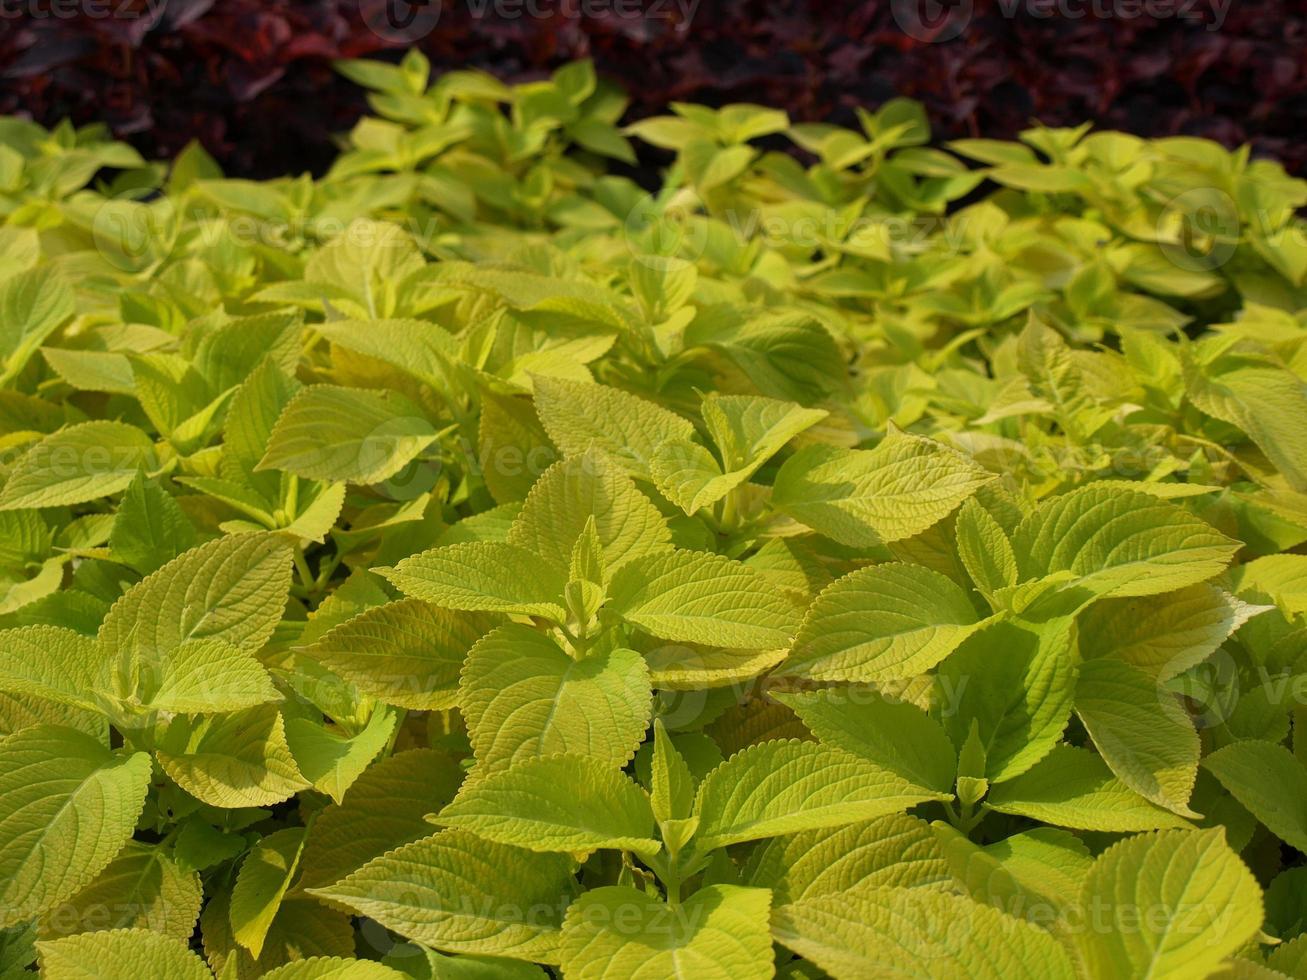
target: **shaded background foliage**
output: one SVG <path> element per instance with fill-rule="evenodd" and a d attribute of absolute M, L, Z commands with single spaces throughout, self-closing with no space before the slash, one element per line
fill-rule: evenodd
<path fill-rule="evenodd" d="M 1295 174 L 1307 164 L 1307 5 L 1299 0 L 947 0 L 868 0 L 862 3 L 803 0 L 447 0 L 418 14 L 411 31 L 386 29 L 382 0 L 0 0 L 0 113 L 28 115 L 47 126 L 66 116 L 80 123 L 102 121 L 150 157 L 169 157 L 197 137 L 232 175 L 258 177 L 325 168 L 336 152 L 333 136 L 348 128 L 366 106 L 357 88 L 331 71 L 332 58 L 397 54 L 414 37 L 438 70 L 473 65 L 517 83 L 584 56 L 632 92 L 631 119 L 661 111 L 669 100 L 705 102 L 754 101 L 786 108 L 794 118 L 854 124 L 853 106 L 875 106 L 898 94 L 924 100 L 939 136 L 1010 137 L 1035 119 L 1058 126 L 1088 120 L 1143 135 L 1196 134 L 1277 157 Z"/>

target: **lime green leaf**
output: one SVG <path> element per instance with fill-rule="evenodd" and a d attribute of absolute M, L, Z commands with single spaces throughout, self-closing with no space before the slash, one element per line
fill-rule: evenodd
<path fill-rule="evenodd" d="M 973 843 L 962 833 L 945 823 L 937 822 L 932 825 L 945 861 L 955 880 L 977 901 L 1002 909 L 1036 924 L 1053 923 L 1073 905 L 1092 862 L 1085 844 L 1068 832 L 1044 827 L 1008 838 L 983 847 Z"/>
<path fill-rule="evenodd" d="M 437 432 L 419 409 L 394 392 L 380 392 L 316 384 L 300 391 L 279 416 L 258 469 L 278 469 L 311 479 L 329 482 L 378 483 L 397 474 L 437 437 Z"/>
<path fill-rule="evenodd" d="M 1292 752 L 1280 745 L 1256 738 L 1232 743 L 1214 752 L 1203 760 L 1203 764 L 1235 799 L 1278 837 L 1300 851 L 1307 851 L 1307 770 Z"/>
<path fill-rule="evenodd" d="M 286 722 L 286 740 L 299 770 L 315 789 L 326 794 L 339 804 L 345 792 L 390 741 L 396 722 L 395 713 L 383 708 L 377 708 L 362 731 L 352 737 L 305 718 L 293 718 Z"/>
<path fill-rule="evenodd" d="M 576 661 L 546 636 L 523 625 L 507 624 L 487 635 L 474 647 L 463 670 L 460 703 L 478 765 L 486 771 L 501 768 L 523 758 L 567 753 L 588 756 L 616 767 L 624 765 L 634 753 L 647 728 L 652 699 L 648 670 L 642 657 L 630 650 L 598 651 Z"/>
<path fill-rule="evenodd" d="M 42 976 L 54 980 L 151 980 L 165 977 L 169 980 L 213 980 L 213 975 L 200 957 L 184 942 L 156 932 L 140 929 L 117 929 L 90 933 L 37 943 Z"/>
<path fill-rule="evenodd" d="M 1199 584 L 1157 597 L 1111 599 L 1095 603 L 1079 618 L 1080 652 L 1086 660 L 1109 656 L 1134 666 L 1160 682 L 1167 681 L 1203 661 L 1246 621 L 1268 607 L 1247 604 L 1214 585 Z M 1251 565 L 1242 566 L 1241 571 L 1252 569 Z"/>
<path fill-rule="evenodd" d="M 257 958 L 260 954 L 269 929 L 281 903 L 295 875 L 304 843 L 304 829 L 288 828 L 262 837 L 244 858 L 232 892 L 229 912 L 234 938 Z"/>
<path fill-rule="evenodd" d="M 285 800 L 309 785 L 298 770 L 286 740 L 284 723 L 279 711 L 273 706 L 262 706 L 222 715 L 199 718 L 177 717 L 170 723 L 158 744 L 157 758 L 166 773 L 189 793 L 205 803 L 219 807 L 265 806 Z"/>
<path fill-rule="evenodd" d="M 96 500 L 124 490 L 132 483 L 140 469 L 154 470 L 158 465 L 152 440 L 139 429 L 121 422 L 93 421 L 71 426 L 41 440 L 17 461 L 0 492 L 0 510 L 23 508 L 64 506 Z"/>
<path fill-rule="evenodd" d="M 1307 385 L 1301 376 L 1267 359 L 1251 356 L 1226 355 L 1200 370 L 1188 364 L 1185 374 L 1187 395 L 1201 411 L 1240 428 L 1274 464 L 1293 489 L 1307 492 L 1307 435 L 1295 421 L 1307 413 Z"/>
<path fill-rule="evenodd" d="M 561 567 L 568 567 L 575 544 L 591 517 L 602 548 L 606 568 L 614 569 L 633 558 L 671 549 L 671 535 L 661 514 L 611 460 L 594 451 L 552 465 L 534 485 L 509 533 L 508 543 L 535 553 L 539 558 Z"/>
<path fill-rule="evenodd" d="M 139 472 L 124 494 L 110 534 L 110 546 L 115 559 L 124 562 L 143 575 L 148 574 L 196 544 L 196 535 L 193 527 L 174 499 L 155 482 Z"/>
<path fill-rule="evenodd" d="M 935 441 L 894 430 L 873 450 L 838 450 L 818 444 L 796 452 L 777 472 L 773 495 L 774 506 L 822 534 L 859 547 L 900 540 L 924 531 L 945 517 L 993 477 L 963 455 Z"/>
<path fill-rule="evenodd" d="M 0 284 L 0 356 L 3 363 L 3 379 L 7 381 L 19 373 L 32 355 L 50 335 L 76 313 L 75 293 L 70 282 L 54 266 L 42 266 L 6 277 Z"/>
<path fill-rule="evenodd" d="M 441 950 L 458 953 L 477 953 L 556 963 L 564 912 L 570 899 L 572 865 L 565 855 L 537 853 L 488 841 L 461 830 L 451 829 L 388 852 L 331 887 L 309 889 L 314 896 L 345 906 L 406 937 Z"/>
<path fill-rule="evenodd" d="M 560 622 L 566 620 L 566 612 L 561 604 L 566 572 L 561 568 L 539 561 L 536 555 L 524 548 L 501 542 L 466 542 L 433 549 L 406 559 L 393 568 L 379 570 L 389 581 L 406 594 L 450 609 L 509 613 L 542 617 Z"/>
<path fill-rule="evenodd" d="M 129 840 L 142 808 L 150 776 L 150 757 L 143 752 L 112 751 L 90 736 L 76 730 L 51 726 L 36 726 L 22 730 L 0 742 L 0 928 L 37 916 L 71 897 L 99 874 Z"/>
<path fill-rule="evenodd" d="M 694 802 L 696 787 L 696 780 L 686 761 L 674 745 L 661 719 L 654 719 L 654 743 L 649 779 L 651 807 L 659 824 L 664 825 L 671 821 L 685 820 L 690 817 Z"/>
<path fill-rule="evenodd" d="M 744 881 L 751 886 L 771 889 L 776 906 L 880 886 L 915 887 L 938 885 L 948 880 L 949 874 L 938 841 L 926 821 L 903 814 L 893 814 L 849 826 L 805 831 L 768 840 L 759 846 L 750 859 Z"/>
<path fill-rule="evenodd" d="M 1069 571 L 1078 586 L 1096 597 L 1157 595 L 1199 583 L 1222 572 L 1240 545 L 1169 502 L 1142 493 L 1090 486 L 1047 500 L 1019 526 L 1012 540 L 1024 581 Z"/>
<path fill-rule="evenodd" d="M 1237 569 L 1234 575 L 1237 590 L 1243 595 L 1267 595 L 1289 618 L 1307 615 L 1307 555 L 1281 554 L 1261 557 Z"/>
<path fill-rule="evenodd" d="M 262 977 L 274 980 L 403 980 L 406 975 L 375 961 L 338 957 L 313 957 L 283 965 L 265 973 Z"/>
<path fill-rule="evenodd" d="M 1072 649 L 1073 628 L 1067 621 L 1051 622 L 1037 630 L 1009 621 L 996 621 L 966 640 L 958 651 L 942 665 L 935 680 L 941 702 L 948 706 L 942 714 L 943 725 L 959 749 L 967 740 L 975 723 L 986 760 L 984 775 L 993 784 L 1019 776 L 1046 755 L 1060 739 L 1070 716 L 1074 694 L 1075 672 Z"/>
<path fill-rule="evenodd" d="M 955 529 L 959 556 L 972 580 L 981 592 L 988 595 L 1015 584 L 1018 576 L 1017 560 L 1008 536 L 992 515 L 974 497 L 964 502 L 958 513 Z"/>
<path fill-rule="evenodd" d="M 479 614 L 445 610 L 414 598 L 373 607 L 338 625 L 304 650 L 304 655 L 354 684 L 359 690 L 385 703 L 417 710 L 447 710 L 457 704 L 459 673 L 470 648 L 491 626 L 490 618 Z"/>
<path fill-rule="evenodd" d="M 769 649 L 789 645 L 797 625 L 792 606 L 771 591 L 762 576 L 751 568 L 718 555 L 683 551 L 634 558 L 615 573 L 610 588 L 608 610 L 654 635 L 665 639 L 751 649 Z"/>
<path fill-rule="evenodd" d="M 1050 934 L 1029 923 L 971 899 L 931 889 L 879 887 L 810 899 L 776 908 L 772 916 L 772 932 L 777 941 L 840 980 L 874 976 L 945 976 L 983 980 L 1072 980 L 1077 975 L 1067 952 Z"/>
<path fill-rule="evenodd" d="M 325 808 L 308 830 L 301 862 L 303 871 L 296 887 L 306 889 L 334 884 L 380 855 L 431 834 L 431 824 L 424 818 L 452 800 L 463 774 L 451 758 L 430 749 L 412 749 L 378 761 L 361 774 L 345 792 L 342 802 Z"/>
<path fill-rule="evenodd" d="M 51 940 L 84 932 L 125 928 L 151 929 L 182 941 L 190 940 L 200 911 L 202 892 L 199 874 L 184 871 L 174 859 L 157 846 L 129 841 L 120 853 L 84 888 L 46 912 L 40 919 L 38 929 L 41 939 Z"/>
<path fill-rule="evenodd" d="M 274 701 L 280 701 L 282 696 L 273 685 L 267 672 L 252 653 L 220 639 L 209 637 L 185 641 L 174 648 L 151 656 L 144 650 L 138 659 L 141 673 L 127 690 L 119 692 L 121 697 L 146 709 L 174 714 L 207 714 L 235 711 Z"/>
<path fill-rule="evenodd" d="M 1176 697 L 1138 668 L 1111 658 L 1102 658 L 1081 664 L 1075 692 L 1075 709 L 1105 761 L 1126 785 L 1151 801 L 1185 817 L 1198 817 L 1188 806 L 1197 775 L 1200 752 L 1198 733 Z"/>
<path fill-rule="evenodd" d="M 919 786 L 951 795 L 957 768 L 957 755 L 942 726 L 914 704 L 890 700 L 876 692 L 857 688 L 843 689 L 829 688 L 819 691 L 790 694 L 776 693 L 774 697 L 794 710 L 820 741 L 866 759 Z"/>
<path fill-rule="evenodd" d="M 101 708 L 95 692 L 102 676 L 105 659 L 94 639 L 69 629 L 44 624 L 0 631 L 0 691 L 51 700 L 73 708 L 97 711 Z"/>
<path fill-rule="evenodd" d="M 220 538 L 180 555 L 130 589 L 113 605 L 101 628 L 98 640 L 104 649 L 118 655 L 131 650 L 167 651 L 190 639 L 214 639 L 255 651 L 270 637 L 282 615 L 291 576 L 291 544 L 279 535 L 245 534 Z"/>
<path fill-rule="evenodd" d="M 1262 895 L 1254 876 L 1225 842 L 1221 829 L 1205 831 L 1168 830 L 1129 838 L 1105 850 L 1087 873 L 1080 903 L 1113 928 L 1093 928 L 1077 931 L 1076 940 L 1088 973 L 1094 976 L 1144 976 L 1175 979 L 1204 976 L 1256 936 L 1262 924 Z M 1137 924 L 1131 929 L 1119 924 L 1127 914 Z"/>
<path fill-rule="evenodd" d="M 918 565 L 892 563 L 861 568 L 823 590 L 809 608 L 790 652 L 778 674 L 827 681 L 882 681 L 917 676 L 939 663 L 980 626 L 978 616 L 966 593 L 945 575 Z"/>
<path fill-rule="evenodd" d="M 509 768 L 470 778 L 455 799 L 432 819 L 444 826 L 465 829 L 493 841 L 539 851 L 579 852 L 603 848 L 616 848 L 651 854 L 659 849 L 658 841 L 651 839 L 654 821 L 647 794 L 625 775 L 588 756 L 556 755 L 520 760 Z"/>
<path fill-rule="evenodd" d="M 688 421 L 651 402 L 613 387 L 580 383 L 559 378 L 538 377 L 535 383 L 535 404 L 539 418 L 550 438 L 567 456 L 579 456 L 592 446 L 601 450 L 634 477 L 650 480 L 649 462 L 658 446 L 668 440 L 688 441 L 695 431 Z"/>
<path fill-rule="evenodd" d="M 562 935 L 561 960 L 565 975 L 583 980 L 600 980 L 644 974 L 670 977 L 693 976 L 709 980 L 734 980 L 741 977 L 771 976 L 773 970 L 768 918 L 770 896 L 767 890 L 726 885 L 712 885 L 699 890 L 675 906 L 628 886 L 608 886 L 589 890 L 569 908 Z"/>
<path fill-rule="evenodd" d="M 943 794 L 918 786 L 890 771 L 844 751 L 809 742 L 791 741 L 770 741 L 745 748 L 709 773 L 703 780 L 696 800 L 695 813 L 699 818 L 697 845 L 703 850 L 806 830 L 840 826 L 902 811 L 923 801 L 949 799 L 952 794 Z"/>
<path fill-rule="evenodd" d="M 1090 750 L 1060 744 L 1025 773 L 993 788 L 985 802 L 987 807 L 998 812 L 1024 816 L 1057 826 L 1117 833 L 1190 826 L 1182 818 L 1150 803 L 1114 775 L 1105 762 Z"/>

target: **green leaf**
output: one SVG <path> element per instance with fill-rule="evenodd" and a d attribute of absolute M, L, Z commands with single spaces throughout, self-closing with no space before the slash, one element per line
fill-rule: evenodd
<path fill-rule="evenodd" d="M 777 674 L 823 681 L 869 682 L 917 676 L 939 663 L 981 626 L 975 610 L 963 589 L 943 574 L 921 566 L 903 563 L 891 563 L 861 568 L 824 589 L 809 608 L 787 658 Z"/>
<path fill-rule="evenodd" d="M 456 953 L 478 953 L 556 964 L 564 912 L 570 899 L 572 869 L 570 858 L 556 854 L 537 853 L 492 842 L 453 828 L 388 852 L 329 888 L 312 888 L 309 893 L 332 903 L 343 905 L 406 937 L 435 948 Z"/>
<path fill-rule="evenodd" d="M 463 669 L 460 703 L 479 768 L 486 771 L 502 768 L 524 758 L 561 754 L 583 755 L 619 768 L 631 759 L 647 728 L 652 702 L 648 669 L 642 657 L 631 650 L 596 651 L 577 661 L 539 631 L 509 623 L 484 636 L 472 650 Z"/>
<path fill-rule="evenodd" d="M 125 928 L 151 929 L 181 941 L 188 941 L 193 933 L 202 902 L 202 892 L 199 874 L 184 871 L 174 859 L 157 846 L 129 841 L 123 849 L 88 885 L 44 914 L 37 925 L 40 939 L 51 940 L 86 932 Z"/>
<path fill-rule="evenodd" d="M 125 423 L 109 421 L 91 421 L 70 426 L 42 439 L 17 461 L 0 491 L 0 511 L 24 508 L 65 506 L 97 500 L 130 487 L 140 469 L 152 470 L 158 467 L 153 441 L 141 430 Z"/>
<path fill-rule="evenodd" d="M 256 468 L 263 470 L 276 469 L 314 480 L 370 484 L 382 482 L 398 473 L 436 438 L 437 432 L 420 410 L 395 392 L 382 392 L 315 384 L 300 391 L 285 408 L 272 431 L 266 452 Z"/>
<path fill-rule="evenodd" d="M 649 779 L 651 808 L 660 826 L 674 820 L 684 820 L 690 817 L 694 803 L 696 788 L 696 780 L 686 761 L 672 742 L 661 719 L 655 719 L 654 726 L 655 737 Z"/>
<path fill-rule="evenodd" d="M 471 777 L 455 799 L 432 819 L 443 826 L 468 830 L 491 841 L 539 851 L 577 852 L 605 848 L 630 850 L 653 855 L 661 846 L 652 837 L 654 821 L 647 794 L 626 776 L 596 759 L 571 754 L 521 759 L 509 768 Z"/>
<path fill-rule="evenodd" d="M 298 769 L 315 788 L 339 803 L 345 792 L 373 760 L 389 743 L 397 722 L 394 713 L 384 708 L 377 708 L 362 731 L 353 737 L 305 718 L 292 718 L 286 722 L 286 740 Z"/>
<path fill-rule="evenodd" d="M 0 357 L 3 361 L 3 380 L 9 380 L 19 373 L 33 354 L 49 336 L 76 313 L 75 294 L 71 284 L 54 266 L 39 266 L 7 277 L 0 284 Z"/>
<path fill-rule="evenodd" d="M 260 955 L 270 926 L 295 875 L 304 844 L 304 829 L 289 828 L 269 834 L 260 839 L 244 858 L 232 892 L 229 912 L 234 938 L 256 958 Z"/>
<path fill-rule="evenodd" d="M 1076 829 L 1120 833 L 1189 826 L 1182 818 L 1150 803 L 1114 775 L 1103 760 L 1090 750 L 1060 744 L 1026 772 L 993 788 L 984 805 L 998 812 L 1023 816 L 1046 823 Z"/>
<path fill-rule="evenodd" d="M 74 708 L 99 712 L 102 705 L 95 691 L 102 680 L 104 657 L 93 638 L 60 626 L 33 625 L 0 631 L 0 690 L 49 700 Z"/>
<path fill-rule="evenodd" d="M 793 709 L 819 741 L 866 759 L 916 785 L 951 795 L 957 770 L 957 754 L 942 726 L 914 704 L 890 700 L 877 692 L 855 688 L 843 689 L 829 688 L 819 691 L 773 695 L 777 700 Z"/>
<path fill-rule="evenodd" d="M 936 441 L 894 430 L 873 450 L 840 450 L 817 444 L 798 451 L 777 472 L 772 499 L 773 506 L 813 529 L 843 543 L 865 547 L 899 540 L 919 534 L 947 516 L 980 487 L 994 478 L 968 458 Z"/>
<path fill-rule="evenodd" d="M 20 731 L 0 742 L 0 927 L 7 927 L 39 915 L 65 901 L 93 880 L 110 862 L 131 837 L 144 802 L 150 776 L 150 758 L 145 752 L 110 751 L 93 737 L 72 729 L 40 725 Z"/>
<path fill-rule="evenodd" d="M 1103 658 L 1082 663 L 1076 685 L 1074 708 L 1103 758 L 1125 784 L 1151 801 L 1184 817 L 1199 817 L 1188 806 L 1197 775 L 1200 752 L 1198 733 L 1177 699 L 1142 670 L 1111 658 Z"/>
<path fill-rule="evenodd" d="M 763 577 L 750 567 L 718 555 L 683 551 L 634 558 L 617 571 L 610 586 L 608 611 L 660 638 L 748 649 L 773 649 L 789 645 L 797 625 L 792 606 L 769 589 Z"/>
<path fill-rule="evenodd" d="M 928 790 L 870 762 L 839 749 L 795 740 L 766 742 L 743 749 L 709 773 L 700 785 L 694 809 L 700 823 L 696 839 L 698 849 L 705 851 L 735 843 L 814 829 L 840 826 L 902 811 L 921 802 L 949 799 L 951 795 Z"/>
<path fill-rule="evenodd" d="M 1262 924 L 1262 892 L 1252 874 L 1226 843 L 1221 829 L 1202 831 L 1169 830 L 1133 837 L 1115 844 L 1102 853 L 1087 874 L 1080 903 L 1095 910 L 1096 919 L 1116 927 L 1079 930 L 1075 939 L 1087 971 L 1094 976 L 1147 976 L 1161 978 L 1186 978 L 1207 975 L 1224 959 L 1255 938 Z M 1126 915 L 1137 925 L 1125 927 Z"/>
<path fill-rule="evenodd" d="M 208 714 L 235 711 L 281 700 L 282 696 L 257 658 L 247 650 L 215 637 L 184 641 L 174 648 L 152 655 L 150 650 L 142 651 L 136 662 L 140 672 L 133 678 L 115 678 L 126 682 L 116 692 L 123 701 L 147 710 L 178 714 Z"/>
<path fill-rule="evenodd" d="M 273 706 L 260 706 L 242 711 L 201 718 L 176 717 L 168 726 L 159 741 L 156 757 L 166 773 L 191 795 L 213 806 L 227 808 L 268 805 L 283 801 L 309 786 L 298 769 L 286 740 L 284 723 L 279 711 Z"/>
<path fill-rule="evenodd" d="M 407 975 L 375 961 L 340 957 L 312 957 L 286 964 L 264 973 L 262 977 L 274 980 L 402 980 Z"/>
<path fill-rule="evenodd" d="M 189 551 L 171 561 L 128 590 L 110 609 L 98 634 L 101 647 L 117 656 L 133 650 L 170 651 L 186 640 L 213 639 L 254 651 L 272 635 L 284 608 L 291 577 L 291 544 L 278 535 L 246 534 L 220 538 Z"/>
<path fill-rule="evenodd" d="M 1050 934 L 1032 924 L 965 897 L 931 889 L 876 886 L 849 893 L 819 897 L 776 908 L 772 916 L 772 933 L 777 941 L 839 980 L 873 976 L 943 976 L 987 980 L 1072 980 L 1077 975 L 1067 952 Z"/>
<path fill-rule="evenodd" d="M 935 822 L 932 826 L 947 865 L 954 878 L 976 901 L 999 908 L 1036 924 L 1053 923 L 1072 910 L 1092 861 L 1084 844 L 1069 832 L 1043 827 L 1007 838 L 983 847 L 973 843 L 962 833 L 945 823 Z"/>
<path fill-rule="evenodd" d="M 361 691 L 385 703 L 416 710 L 448 710 L 457 704 L 459 675 L 469 650 L 491 626 L 490 618 L 479 614 L 445 610 L 417 599 L 406 599 L 370 608 L 336 626 L 303 650 L 304 655 L 354 684 Z"/>
<path fill-rule="evenodd" d="M 1203 760 L 1203 766 L 1211 772 L 1234 798 L 1273 833 L 1299 851 L 1307 851 L 1307 770 L 1295 755 L 1283 746 L 1262 740 L 1249 739 L 1232 743 L 1212 753 Z"/>
<path fill-rule="evenodd" d="M 1041 578 L 1059 572 L 1071 572 L 1077 587 L 1098 598 L 1159 595 L 1202 582 L 1222 572 L 1240 546 L 1177 506 L 1144 493 L 1090 486 L 1047 500 L 1017 528 L 1013 541 L 1023 580 Z"/>
<path fill-rule="evenodd" d="M 340 802 L 323 809 L 307 832 L 301 863 L 302 871 L 296 890 L 332 885 L 390 850 L 431 835 L 431 825 L 424 817 L 445 805 L 453 797 L 464 774 L 452 759 L 431 749 L 420 748 L 397 753 L 370 766 L 349 786 Z"/>
<path fill-rule="evenodd" d="M 1188 396 L 1201 411 L 1240 428 L 1272 462 L 1293 489 L 1307 493 L 1307 436 L 1295 421 L 1307 413 L 1307 386 L 1300 374 L 1286 369 L 1269 358 L 1228 354 L 1199 370 L 1187 364 L 1185 383 Z"/>
<path fill-rule="evenodd" d="M 649 462 L 660 444 L 670 440 L 688 441 L 695 431 L 688 421 L 651 402 L 613 387 L 580 383 L 559 378 L 537 377 L 535 381 L 535 406 L 541 422 L 553 443 L 567 456 L 581 456 L 592 446 L 601 450 L 631 475 L 644 480 L 650 480 Z"/>
<path fill-rule="evenodd" d="M 594 451 L 552 465 L 534 485 L 508 535 L 509 544 L 531 551 L 546 562 L 565 568 L 570 564 L 574 547 L 591 518 L 600 543 L 606 567 L 612 570 L 634 558 L 671 549 L 671 535 L 661 514 L 611 460 Z"/>
<path fill-rule="evenodd" d="M 973 635 L 942 665 L 936 676 L 936 690 L 943 705 L 942 722 L 959 750 L 967 740 L 975 723 L 985 759 L 985 777 L 993 784 L 1019 776 L 1045 756 L 1059 740 L 1070 716 L 1074 696 L 1076 669 L 1073 660 L 1073 628 L 1068 621 L 1055 621 L 1037 629 L 1001 619 Z"/>
<path fill-rule="evenodd" d="M 1267 609 L 1263 606 L 1250 605 L 1211 584 L 1199 584 L 1157 597 L 1111 599 L 1095 603 L 1079 618 L 1080 652 L 1086 660 L 1109 657 L 1132 665 L 1160 682 L 1165 682 L 1203 661 L 1248 620 Z"/>
<path fill-rule="evenodd" d="M 584 980 L 642 975 L 674 977 L 692 976 L 710 980 L 732 980 L 773 974 L 771 939 L 768 924 L 770 896 L 767 890 L 717 884 L 700 889 L 675 906 L 628 886 L 607 886 L 589 890 L 569 908 L 563 929 L 560 955 L 564 974 Z"/>
<path fill-rule="evenodd" d="M 193 527 L 172 496 L 139 471 L 133 482 L 124 493 L 110 534 L 109 543 L 115 559 L 125 563 L 144 576 L 197 544 Z"/>
<path fill-rule="evenodd" d="M 711 505 L 748 479 L 790 440 L 826 417 L 826 411 L 804 408 L 793 403 L 755 396 L 709 394 L 704 397 L 701 408 L 705 424 L 720 454 L 721 463 L 700 445 L 684 441 L 668 441 L 658 447 L 651 461 L 651 474 L 661 493 L 689 514 Z"/>
<path fill-rule="evenodd" d="M 1268 596 L 1288 618 L 1301 617 L 1307 614 L 1307 555 L 1281 554 L 1261 557 L 1237 569 L 1234 575 L 1237 591 L 1244 594 Z"/>
<path fill-rule="evenodd" d="M 433 549 L 405 559 L 393 568 L 378 571 L 405 594 L 451 609 L 508 613 L 529 616 L 538 616 L 558 622 L 566 621 L 566 612 L 561 604 L 566 572 L 561 568 L 540 562 L 532 552 L 511 544 L 496 542 L 466 542 Z"/>
<path fill-rule="evenodd" d="M 759 846 L 750 857 L 744 882 L 755 887 L 771 889 L 775 906 L 884 886 L 909 887 L 936 886 L 948 880 L 949 874 L 938 841 L 926 821 L 904 814 L 893 814 L 849 826 L 811 830 L 770 839 Z"/>
<path fill-rule="evenodd" d="M 1016 584 L 1018 573 L 1017 560 L 1008 536 L 992 515 L 974 497 L 964 502 L 958 513 L 955 529 L 959 557 L 975 585 L 986 596 Z"/>
<path fill-rule="evenodd" d="M 42 976 L 54 980 L 142 980 L 167 977 L 171 980 L 213 980 L 213 975 L 200 957 L 184 942 L 156 932 L 140 929 L 117 929 L 109 931 L 91 932 L 56 940 L 37 943 Z"/>

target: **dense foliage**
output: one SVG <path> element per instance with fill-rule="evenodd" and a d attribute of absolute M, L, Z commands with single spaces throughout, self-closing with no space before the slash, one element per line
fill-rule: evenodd
<path fill-rule="evenodd" d="M 0 429 L 4 452 L 0 508 L 0 974 L 114 978 L 651 977 L 1307 977 L 1307 740 L 1307 352 L 1303 181 L 1210 142 L 1055 128 L 931 149 L 921 107 L 893 100 L 851 129 L 793 124 L 776 109 L 686 105 L 619 131 L 624 101 L 582 62 L 516 89 L 474 72 L 429 79 L 425 59 L 411 54 L 400 67 L 352 61 L 341 70 L 370 90 L 373 110 L 324 179 L 230 180 L 196 147 L 165 169 L 90 130 L 0 121 Z M 631 137 L 675 156 L 654 196 L 606 168 L 631 156 Z M 815 162 L 756 146 L 790 139 Z"/>
<path fill-rule="evenodd" d="M 923 101 L 938 135 L 1013 138 L 1035 118 L 1054 127 L 1088 120 L 1141 135 L 1199 135 L 1280 159 L 1295 174 L 1307 163 L 1307 13 L 1295 0 L 841 0 L 221 0 L 5 0 L 0 35 L 0 114 L 23 113 L 49 126 L 68 116 L 79 122 L 104 122 L 148 157 L 173 157 L 190 139 L 199 139 L 231 175 L 250 177 L 325 169 L 336 153 L 331 136 L 352 124 L 365 108 L 355 89 L 332 77 L 329 60 L 384 53 L 393 58 L 412 41 L 443 68 L 475 67 L 516 82 L 539 77 L 575 58 L 593 58 L 600 73 L 632 89 L 634 118 L 660 113 L 671 100 L 717 105 L 746 99 L 786 110 L 792 119 L 856 126 L 853 110 L 905 95 Z"/>

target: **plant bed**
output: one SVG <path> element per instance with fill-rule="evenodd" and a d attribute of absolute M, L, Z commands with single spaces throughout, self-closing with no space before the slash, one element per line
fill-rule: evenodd
<path fill-rule="evenodd" d="M 416 52 L 399 64 L 343 63 L 373 106 L 323 178 L 228 179 L 198 146 L 161 166 L 91 129 L 0 121 L 0 329 L 4 338 L 0 523 L 0 972 L 125 978 L 668 977 L 1106 977 L 1303 976 L 1307 771 L 1301 737 L 1307 643 L 1307 269 L 1301 180 L 1211 142 L 1053 128 L 932 148 L 922 108 L 900 99 L 858 116 L 858 130 L 799 124 L 765 106 L 688 106 L 620 128 L 625 99 L 581 61 L 521 87 L 465 71 L 439 77 Z M 638 139 L 670 160 L 656 194 L 621 175 Z"/>

